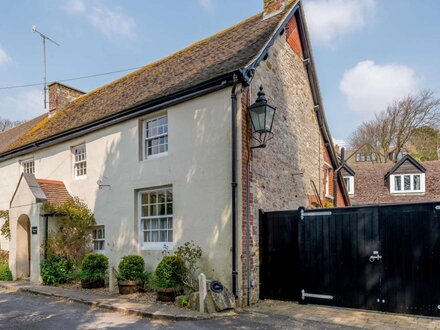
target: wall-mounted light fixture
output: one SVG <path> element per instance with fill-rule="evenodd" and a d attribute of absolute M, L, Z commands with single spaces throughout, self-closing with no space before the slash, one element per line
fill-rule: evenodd
<path fill-rule="evenodd" d="M 263 90 L 263 86 L 260 86 L 260 90 L 256 102 L 249 107 L 249 115 L 253 130 L 252 134 L 254 139 L 258 142 L 258 145 L 250 147 L 253 149 L 256 148 L 265 148 L 268 141 L 273 138 L 272 128 L 276 110 L 276 108 L 268 104 L 265 94 Z"/>

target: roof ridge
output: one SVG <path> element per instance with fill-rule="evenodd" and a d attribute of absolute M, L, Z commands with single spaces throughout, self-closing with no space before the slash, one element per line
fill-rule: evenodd
<path fill-rule="evenodd" d="M 70 103 L 68 105 L 79 103 L 84 98 L 98 92 L 100 90 L 108 87 L 115 84 L 123 81 L 136 74 L 144 71 L 154 66 L 164 62 L 169 59 L 187 51 L 195 47 L 207 42 L 215 37 L 217 37 L 226 33 L 229 31 L 234 29 L 251 21 L 259 16 L 261 16 L 264 14 L 261 12 L 257 14 L 250 17 L 227 28 L 217 32 L 214 34 L 192 43 L 185 47 L 169 55 L 145 65 L 140 68 L 121 77 L 108 83 L 98 87 L 85 94 L 80 96 L 76 98 Z"/>

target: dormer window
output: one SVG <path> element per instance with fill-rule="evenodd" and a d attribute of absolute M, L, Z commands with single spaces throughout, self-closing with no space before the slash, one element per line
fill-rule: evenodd
<path fill-rule="evenodd" d="M 33 159 L 27 159 L 29 160 L 25 160 L 21 161 L 21 165 L 22 173 L 29 174 L 34 174 L 35 172 L 35 164 Z"/>
<path fill-rule="evenodd" d="M 391 194 L 400 194 L 421 193 L 425 193 L 425 175 L 426 169 L 415 159 L 409 155 L 405 155 L 400 161 L 396 163 L 394 167 L 386 174 L 385 179 L 389 179 L 389 187 Z"/>
<path fill-rule="evenodd" d="M 395 194 L 408 193 L 425 193 L 425 173 L 419 173 L 417 174 L 413 174 L 391 175 L 390 178 L 390 189 L 391 193 Z"/>

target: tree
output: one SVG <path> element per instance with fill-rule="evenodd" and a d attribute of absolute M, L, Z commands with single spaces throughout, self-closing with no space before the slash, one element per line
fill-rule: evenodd
<path fill-rule="evenodd" d="M 440 121 L 440 98 L 437 98 L 431 90 L 423 90 L 416 96 L 410 95 L 394 102 L 388 106 L 386 110 L 376 115 L 374 119 L 363 123 L 353 132 L 349 139 L 350 144 L 353 149 L 363 148 L 366 152 L 375 153 L 378 162 L 385 163 L 390 160 L 388 156 L 391 153 L 397 155 L 404 151 L 410 142 L 414 132 L 420 133 L 424 132 L 415 130 L 421 127 L 426 126 L 438 129 Z"/>
<path fill-rule="evenodd" d="M 438 150 L 440 147 L 440 132 L 439 130 L 429 126 L 422 126 L 414 129 L 410 139 L 411 154 L 422 161 L 439 160 Z"/>
<path fill-rule="evenodd" d="M 23 123 L 25 121 L 11 121 L 11 120 L 0 117 L 0 133 L 17 126 Z"/>

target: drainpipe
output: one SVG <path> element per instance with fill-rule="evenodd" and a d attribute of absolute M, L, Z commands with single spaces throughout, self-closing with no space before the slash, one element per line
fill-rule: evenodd
<path fill-rule="evenodd" d="M 237 121 L 237 100 L 236 89 L 238 82 L 238 77 L 234 74 L 233 82 L 234 81 L 232 90 L 231 94 L 231 98 L 232 136 L 232 191 L 231 195 L 232 203 L 231 209 L 232 207 L 232 291 L 233 295 L 237 298 L 237 266 L 236 235 L 237 237 L 236 222 L 237 214 L 236 207 L 237 209 L 236 201 L 237 179 Z"/>
<path fill-rule="evenodd" d="M 250 163 L 248 158 L 246 165 L 246 271 L 247 293 L 247 306 L 250 306 L 250 292 L 251 288 L 250 275 L 250 196 L 249 192 L 250 186 L 250 179 L 249 175 L 250 169 Z"/>
<path fill-rule="evenodd" d="M 48 220 L 49 216 L 47 215 L 45 215 L 45 237 L 44 254 L 44 258 L 47 259 L 48 243 Z"/>
<path fill-rule="evenodd" d="M 343 168 L 345 161 L 345 148 L 341 148 L 341 165 L 334 171 L 333 184 L 333 195 L 334 207 L 337 207 L 337 197 L 338 177 L 339 171 Z"/>

